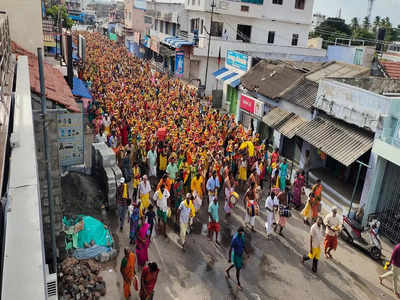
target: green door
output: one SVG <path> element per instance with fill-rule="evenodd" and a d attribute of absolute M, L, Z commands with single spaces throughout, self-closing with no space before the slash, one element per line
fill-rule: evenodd
<path fill-rule="evenodd" d="M 357 65 L 361 65 L 362 61 L 363 51 L 363 49 L 356 49 L 355 55 L 354 58 L 354 64 Z"/>
<path fill-rule="evenodd" d="M 236 115 L 237 107 L 237 103 L 238 93 L 237 89 L 232 87 L 229 84 L 228 86 L 227 96 L 229 103 L 230 101 L 230 113 Z"/>

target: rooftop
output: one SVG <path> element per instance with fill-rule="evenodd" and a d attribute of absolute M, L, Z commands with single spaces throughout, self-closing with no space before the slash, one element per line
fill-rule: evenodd
<path fill-rule="evenodd" d="M 303 78 L 304 72 L 297 70 L 290 66 L 280 61 L 273 61 L 262 60 L 248 71 L 245 75 L 241 77 L 241 83 L 247 90 L 254 91 L 271 99 L 276 99 L 283 95 L 290 88 Z"/>
<path fill-rule="evenodd" d="M 318 83 L 305 79 L 303 79 L 292 89 L 287 92 L 286 94 L 282 96 L 282 99 L 295 104 L 304 108 L 308 110 L 311 110 L 314 104 L 317 97 L 318 91 Z"/>
<path fill-rule="evenodd" d="M 56 69 L 49 64 L 44 61 L 44 71 L 45 81 L 46 95 L 47 99 L 55 102 L 60 105 L 65 106 L 69 110 L 75 112 L 80 112 L 80 109 L 74 97 L 70 88 L 65 80 L 63 75 Z M 21 47 L 14 42 L 11 43 L 12 52 L 16 54 L 17 56 L 21 55 L 29 57 L 28 58 L 29 63 L 30 83 L 32 93 L 40 94 L 40 81 L 39 76 L 37 56 Z"/>
<path fill-rule="evenodd" d="M 395 94 L 400 93 L 400 80 L 388 78 L 376 77 L 364 77 L 360 78 L 331 78 L 340 82 L 361 88 L 381 95 L 388 94 Z"/>
<path fill-rule="evenodd" d="M 379 62 L 383 68 L 384 70 L 384 71 L 389 78 L 396 79 L 400 79 L 400 62 L 396 62 L 384 60 L 379 61 Z"/>
<path fill-rule="evenodd" d="M 328 78 L 332 77 L 337 78 L 346 78 L 366 76 L 371 72 L 369 68 L 356 65 L 348 64 L 340 62 L 334 62 L 336 61 L 323 65 L 320 69 L 313 72 L 305 77 L 309 80 L 316 82 L 323 78 Z"/>

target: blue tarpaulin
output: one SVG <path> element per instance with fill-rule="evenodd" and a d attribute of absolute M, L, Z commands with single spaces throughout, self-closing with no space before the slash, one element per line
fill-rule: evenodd
<path fill-rule="evenodd" d="M 74 96 L 78 96 L 89 99 L 92 99 L 92 97 L 88 89 L 84 83 L 83 81 L 76 77 L 74 77 L 73 80 L 73 88 L 72 93 Z"/>

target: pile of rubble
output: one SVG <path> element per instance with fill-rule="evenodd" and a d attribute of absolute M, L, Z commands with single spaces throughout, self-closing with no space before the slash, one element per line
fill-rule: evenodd
<path fill-rule="evenodd" d="M 84 300 L 95 300 L 99 299 L 106 294 L 106 285 L 102 277 L 98 275 L 100 271 L 100 266 L 93 260 L 89 260 L 79 261 L 72 257 L 68 257 L 60 264 L 59 279 L 59 291 L 61 292 L 62 298 L 60 299 L 67 300 L 77 299 Z"/>

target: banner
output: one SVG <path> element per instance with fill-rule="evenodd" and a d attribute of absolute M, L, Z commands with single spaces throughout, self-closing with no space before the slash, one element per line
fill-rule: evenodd
<path fill-rule="evenodd" d="M 241 95 L 240 102 L 240 108 L 245 111 L 250 112 L 248 113 L 254 114 L 254 109 L 255 103 L 254 99 L 244 95 Z"/>
<path fill-rule="evenodd" d="M 80 164 L 84 163 L 84 145 L 83 122 L 83 117 L 81 113 L 59 113 L 57 117 L 58 121 L 58 134 L 59 156 L 60 166 L 62 167 Z"/>
<path fill-rule="evenodd" d="M 226 59 L 226 65 L 240 70 L 245 72 L 249 70 L 250 66 L 250 57 L 246 54 L 239 52 L 231 50 L 227 50 Z"/>
<path fill-rule="evenodd" d="M 176 51 L 175 62 L 175 75 L 178 76 L 183 76 L 184 72 L 184 61 L 185 55 L 183 50 L 178 50 Z"/>

